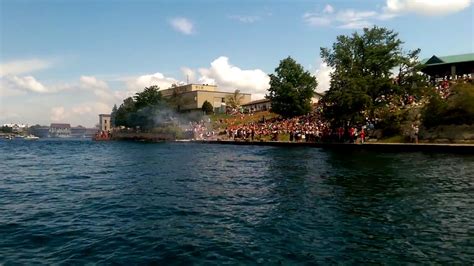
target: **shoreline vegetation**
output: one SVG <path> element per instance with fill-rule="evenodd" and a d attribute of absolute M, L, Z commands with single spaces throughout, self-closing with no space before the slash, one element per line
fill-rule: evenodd
<path fill-rule="evenodd" d="M 252 143 L 308 143 L 312 145 L 341 143 L 459 143 L 469 145 L 474 144 L 474 86 L 471 74 L 458 76 L 445 74 L 441 76 L 429 76 L 423 72 L 423 65 L 418 57 L 420 49 L 406 51 L 396 32 L 376 26 L 352 34 L 338 36 L 331 48 L 321 48 L 321 57 L 333 70 L 330 77 L 330 88 L 317 103 L 312 101 L 318 86 L 316 78 L 290 57 L 283 59 L 270 76 L 269 88 L 266 97 L 271 103 L 271 112 L 242 108 L 239 102 L 239 91 L 235 90 L 235 97 L 226 100 L 226 112 L 217 114 L 210 103 L 206 102 L 199 111 L 183 112 L 181 107 L 187 104 L 177 91 L 170 96 L 163 97 L 158 86 L 147 87 L 133 97 L 126 98 L 119 107 L 114 106 L 111 115 L 111 121 L 114 128 L 111 132 L 102 133 L 105 140 L 173 141 L 177 140 L 228 141 Z M 178 87 L 174 84 L 171 89 Z"/>

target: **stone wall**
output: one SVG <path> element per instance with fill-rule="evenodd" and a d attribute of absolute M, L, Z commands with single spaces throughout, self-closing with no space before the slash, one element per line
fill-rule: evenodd
<path fill-rule="evenodd" d="M 446 125 L 428 129 L 424 128 L 420 128 L 420 140 L 423 140 L 431 142 L 445 143 L 454 142 L 467 142 L 471 143 L 474 142 L 474 125 Z"/>

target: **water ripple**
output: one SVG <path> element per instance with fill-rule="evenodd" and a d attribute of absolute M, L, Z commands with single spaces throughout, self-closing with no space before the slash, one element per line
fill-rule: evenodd
<path fill-rule="evenodd" d="M 127 142 L 108 142 L 40 140 L 36 142 L 16 141 L 0 141 L 0 260 L 0 264 L 189 264 L 351 264 L 384 263 L 468 264 L 474 262 L 474 156 L 418 153 L 391 154 L 364 152 L 337 152 L 313 148 L 292 148 L 175 144 L 150 144 Z"/>

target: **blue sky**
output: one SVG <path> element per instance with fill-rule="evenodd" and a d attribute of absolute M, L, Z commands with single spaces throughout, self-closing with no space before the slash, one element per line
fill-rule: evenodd
<path fill-rule="evenodd" d="M 474 52 L 474 11 L 471 0 L 442 1 L 438 0 L 297 1 L 183 1 L 62 1 L 16 1 L 0 0 L 1 73 L 0 88 L 0 123 L 18 122 L 48 124 L 52 122 L 67 122 L 91 126 L 97 122 L 97 113 L 109 111 L 115 102 L 119 104 L 124 97 L 153 84 L 165 88 L 171 84 L 186 81 L 186 75 L 193 82 L 215 83 L 223 90 L 239 90 L 253 93 L 255 99 L 263 97 L 268 86 L 267 74 L 272 72 L 282 58 L 291 56 L 319 79 L 321 91 L 327 89 L 329 69 L 319 59 L 319 47 L 330 47 L 338 35 L 351 33 L 365 26 L 378 25 L 398 31 L 407 49 L 421 48 L 423 57 Z"/>

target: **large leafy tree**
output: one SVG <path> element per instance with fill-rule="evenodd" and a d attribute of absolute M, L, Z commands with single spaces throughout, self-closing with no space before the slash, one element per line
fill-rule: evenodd
<path fill-rule="evenodd" d="M 120 126 L 131 127 L 133 126 L 130 120 L 131 115 L 136 111 L 135 102 L 133 98 L 129 97 L 123 100 L 123 102 L 117 110 L 116 114 L 115 115 L 115 126 Z"/>
<path fill-rule="evenodd" d="M 314 95 L 317 84 L 316 78 L 307 71 L 291 57 L 281 60 L 279 65 L 275 70 L 275 74 L 270 74 L 270 86 L 268 95 L 266 97 L 271 100 L 272 106 L 272 111 L 285 117 L 291 117 L 306 114 L 311 111 L 311 99 Z"/>
<path fill-rule="evenodd" d="M 110 120 L 112 127 L 116 127 L 115 126 L 116 123 L 115 122 L 118 109 L 116 104 L 115 103 L 112 109 L 111 116 L 111 122 Z"/>
<path fill-rule="evenodd" d="M 149 87 L 147 87 L 141 92 L 136 93 L 135 97 L 134 95 L 135 105 L 136 109 L 140 109 L 149 106 L 153 106 L 157 105 L 161 102 L 162 98 L 161 92 L 159 91 L 159 87 L 155 85 Z"/>
<path fill-rule="evenodd" d="M 391 103 L 400 103 L 404 95 L 418 95 L 421 88 L 422 77 L 418 74 L 419 66 L 418 55 L 421 50 L 416 50 L 405 53 L 402 48 L 403 42 L 398 38 L 398 34 L 391 30 L 375 26 L 371 28 L 365 28 L 360 35 L 357 31 L 350 36 L 337 36 L 337 41 L 333 44 L 332 49 L 321 48 L 321 57 L 334 70 L 331 75 L 331 83 L 330 88 L 323 99 L 325 117 L 336 123 L 348 123 L 353 124 L 361 121 L 366 117 L 377 118 L 377 110 Z M 398 74 L 395 79 L 393 72 L 398 68 Z"/>

